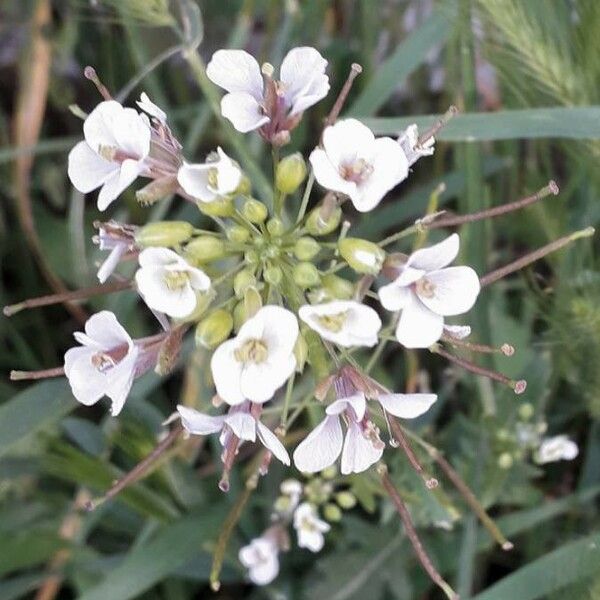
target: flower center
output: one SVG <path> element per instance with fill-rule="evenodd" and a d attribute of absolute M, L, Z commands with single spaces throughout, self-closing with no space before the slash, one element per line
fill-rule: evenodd
<path fill-rule="evenodd" d="M 349 181 L 359 184 L 363 182 L 370 177 L 373 172 L 373 166 L 363 159 L 362 158 L 350 163 L 346 163 L 340 166 L 339 171 L 342 178 Z"/>
<path fill-rule="evenodd" d="M 107 354 L 99 352 L 92 356 L 91 360 L 92 364 L 100 373 L 104 373 L 116 365 L 115 361 L 112 357 Z"/>
<path fill-rule="evenodd" d="M 422 296 L 426 298 L 434 298 L 436 286 L 431 281 L 424 277 L 415 282 L 415 289 L 418 295 Z"/>
<path fill-rule="evenodd" d="M 218 168 L 214 167 L 208 170 L 207 180 L 208 186 L 214 190 L 214 191 L 218 190 L 219 185 L 218 178 Z"/>
<path fill-rule="evenodd" d="M 251 339 L 246 342 L 239 348 L 234 351 L 234 356 L 238 362 L 249 363 L 259 364 L 264 362 L 268 356 L 268 349 L 263 340 L 257 339 Z"/>
<path fill-rule="evenodd" d="M 365 425 L 363 431 L 363 436 L 372 443 L 373 447 L 377 449 L 381 449 L 385 447 L 385 445 L 380 437 L 380 430 L 372 421 L 368 420 Z"/>
<path fill-rule="evenodd" d="M 164 281 L 167 287 L 171 291 L 176 291 L 180 290 L 186 286 L 189 282 L 189 274 L 185 271 L 176 271 L 167 271 L 164 276 Z"/>
<path fill-rule="evenodd" d="M 316 316 L 317 322 L 324 328 L 334 333 L 337 333 L 341 331 L 345 323 L 348 311 L 344 311 L 339 313 L 331 315 L 326 315 Z"/>

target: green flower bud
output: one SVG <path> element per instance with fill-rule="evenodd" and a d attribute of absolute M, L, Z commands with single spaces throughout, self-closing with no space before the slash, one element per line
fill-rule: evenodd
<path fill-rule="evenodd" d="M 271 285 L 278 286 L 281 282 L 283 275 L 281 268 L 278 266 L 273 265 L 268 267 L 264 270 L 264 274 L 263 276 L 265 281 Z"/>
<path fill-rule="evenodd" d="M 301 153 L 298 152 L 285 157 L 278 163 L 276 171 L 275 182 L 277 190 L 285 194 L 291 194 L 295 192 L 306 177 L 307 170 L 305 161 Z"/>
<path fill-rule="evenodd" d="M 244 296 L 245 318 L 248 319 L 254 316 L 262 306 L 262 299 L 259 293 L 256 288 L 252 287 L 248 287 L 244 292 Z"/>
<path fill-rule="evenodd" d="M 143 248 L 150 247 L 168 247 L 178 245 L 186 241 L 192 236 L 194 228 L 190 223 L 183 221 L 164 221 L 147 224 L 136 231 L 135 238 L 136 244 Z"/>
<path fill-rule="evenodd" d="M 252 249 L 248 250 L 244 253 L 244 258 L 247 263 L 252 264 L 256 264 L 259 262 L 260 258 L 259 254 L 256 250 Z"/>
<path fill-rule="evenodd" d="M 323 515 L 325 519 L 330 522 L 337 522 L 341 521 L 342 517 L 342 513 L 339 507 L 335 504 L 328 503 L 324 506 L 323 511 Z"/>
<path fill-rule="evenodd" d="M 340 222 L 342 214 L 342 211 L 340 207 L 336 207 L 325 222 L 321 216 L 321 206 L 318 206 L 310 212 L 306 221 L 305 228 L 312 236 L 319 236 L 326 235 L 334 231 L 338 226 Z"/>
<path fill-rule="evenodd" d="M 359 273 L 363 273 L 377 275 L 381 269 L 385 258 L 385 252 L 377 245 L 369 241 L 356 238 L 346 238 L 341 240 L 338 246 L 340 254 L 353 270 Z"/>
<path fill-rule="evenodd" d="M 279 513 L 284 515 L 290 511 L 291 505 L 291 500 L 289 496 L 279 496 L 276 500 L 274 504 L 274 508 L 275 512 Z"/>
<path fill-rule="evenodd" d="M 341 508 L 347 510 L 352 509 L 356 505 L 357 501 L 355 496 L 351 492 L 343 491 L 336 494 L 336 501 Z"/>
<path fill-rule="evenodd" d="M 282 235 L 285 231 L 285 226 L 281 220 L 277 218 L 271 218 L 267 223 L 267 231 L 273 236 L 278 237 Z"/>
<path fill-rule="evenodd" d="M 196 327 L 195 338 L 196 345 L 209 349 L 215 348 L 229 337 L 233 328 L 233 318 L 231 314 L 223 309 L 218 309 L 201 321 Z"/>
<path fill-rule="evenodd" d="M 295 345 L 293 351 L 296 361 L 296 371 L 300 373 L 303 371 L 308 355 L 308 344 L 301 333 L 298 337 Z"/>
<path fill-rule="evenodd" d="M 210 202 L 203 202 L 199 201 L 197 205 L 200 211 L 204 214 L 215 217 L 231 217 L 235 212 L 235 208 L 232 199 L 229 197 L 220 197 Z"/>
<path fill-rule="evenodd" d="M 236 304 L 233 311 L 233 315 L 234 331 L 237 333 L 243 324 L 247 319 L 245 305 L 243 300 Z"/>
<path fill-rule="evenodd" d="M 246 289 L 250 286 L 256 286 L 256 279 L 254 275 L 249 269 L 244 269 L 237 273 L 234 278 L 233 285 L 234 291 L 237 297 L 242 297 Z"/>
<path fill-rule="evenodd" d="M 334 274 L 327 274 L 322 279 L 322 285 L 331 298 L 336 299 L 343 299 L 343 300 L 352 298 L 354 294 L 354 284 Z"/>
<path fill-rule="evenodd" d="M 506 470 L 510 469 L 513 465 L 514 461 L 513 456 L 508 452 L 503 452 L 498 458 L 497 463 L 500 468 Z"/>
<path fill-rule="evenodd" d="M 227 229 L 226 234 L 228 239 L 233 242 L 242 244 L 247 242 L 250 237 L 250 231 L 246 228 L 240 225 L 233 225 Z"/>
<path fill-rule="evenodd" d="M 333 479 L 337 476 L 338 472 L 337 467 L 334 465 L 330 465 L 332 466 L 326 468 L 322 471 L 321 472 L 321 476 L 325 479 Z"/>
<path fill-rule="evenodd" d="M 321 248 L 319 243 L 313 238 L 308 236 L 305 236 L 298 239 L 295 244 L 293 250 L 296 257 L 302 261 L 310 261 L 318 254 Z"/>
<path fill-rule="evenodd" d="M 304 289 L 321 284 L 320 283 L 320 275 L 318 270 L 313 263 L 306 262 L 301 262 L 294 266 L 293 271 L 293 280 L 300 288 Z"/>
<path fill-rule="evenodd" d="M 264 222 L 268 215 L 268 209 L 263 203 L 253 199 L 248 199 L 244 204 L 242 208 L 242 213 L 245 217 L 249 221 L 253 223 L 260 223 Z"/>
<path fill-rule="evenodd" d="M 213 261 L 222 258 L 227 254 L 224 241 L 217 237 L 205 235 L 195 238 L 185 246 L 185 253 L 187 257 L 198 263 L 204 263 Z"/>
<path fill-rule="evenodd" d="M 532 404 L 527 402 L 521 405 L 518 410 L 518 413 L 521 419 L 525 421 L 530 420 L 533 416 L 535 412 L 535 408 Z"/>

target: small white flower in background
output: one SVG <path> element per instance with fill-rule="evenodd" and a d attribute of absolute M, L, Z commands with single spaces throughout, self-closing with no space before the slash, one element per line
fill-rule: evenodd
<path fill-rule="evenodd" d="M 125 107 L 113 100 L 101 102 L 86 118 L 83 126 L 85 141 L 80 142 L 69 152 L 68 165 L 68 175 L 75 188 L 82 193 L 88 193 L 101 186 L 97 202 L 99 210 L 103 211 L 139 176 L 148 172 L 145 160 L 149 154 L 151 133 L 147 120 L 134 109 Z"/>
<path fill-rule="evenodd" d="M 188 433 L 196 435 L 206 435 L 216 433 L 221 433 L 220 443 L 226 448 L 229 436 L 232 433 L 243 441 L 255 442 L 257 437 L 264 446 L 279 460 L 286 465 L 290 465 L 290 458 L 284 447 L 275 434 L 250 413 L 250 403 L 231 407 L 227 415 L 211 416 L 181 405 L 176 406 L 184 427 Z"/>
<path fill-rule="evenodd" d="M 293 351 L 299 332 L 297 319 L 293 313 L 279 306 L 269 305 L 263 307 L 251 318 L 243 324 L 236 337 L 221 344 L 214 353 L 211 362 L 211 370 L 218 395 L 226 402 L 231 405 L 239 404 L 247 399 L 253 402 L 262 403 L 268 401 L 293 373 L 296 366 L 296 361 Z"/>
<path fill-rule="evenodd" d="M 579 450 L 577 444 L 571 440 L 565 435 L 558 435 L 553 437 L 543 439 L 539 447 L 534 455 L 535 462 L 539 464 L 544 464 L 561 460 L 572 460 L 578 456 Z"/>
<path fill-rule="evenodd" d="M 167 119 L 167 115 L 162 109 L 152 102 L 146 93 L 142 92 L 140 96 L 140 100 L 136 102 L 139 108 L 149 115 L 155 118 L 160 123 L 165 126 Z"/>
<path fill-rule="evenodd" d="M 356 119 L 346 119 L 326 128 L 323 134 L 323 148 L 317 148 L 310 154 L 310 160 L 316 180 L 327 189 L 348 195 L 355 208 L 361 212 L 370 211 L 380 203 L 384 195 L 407 177 L 409 164 L 405 153 L 397 142 L 388 137 L 376 138 L 368 127 Z"/>
<path fill-rule="evenodd" d="M 131 388 L 136 372 L 136 363 L 139 352 L 138 348 L 112 312 L 102 311 L 91 316 L 85 324 L 85 333 L 75 331 L 74 336 L 81 346 L 72 348 L 66 352 L 64 360 L 65 373 L 68 379 L 74 396 L 81 403 L 88 406 L 94 404 L 105 395 L 112 399 L 111 413 L 114 417 L 120 413 Z"/>
<path fill-rule="evenodd" d="M 199 164 L 184 163 L 180 168 L 177 175 L 178 183 L 187 194 L 206 203 L 211 202 L 220 197 L 233 193 L 238 187 L 241 181 L 242 173 L 236 163 L 219 147 L 217 151 L 217 160 Z"/>
<path fill-rule="evenodd" d="M 310 503 L 304 502 L 297 507 L 294 513 L 293 524 L 297 534 L 299 547 L 306 548 L 315 553 L 320 551 L 323 547 L 325 542 L 323 534 L 330 530 L 330 525 L 323 520 L 319 519 L 316 508 Z"/>
<path fill-rule="evenodd" d="M 288 497 L 290 501 L 289 505 L 288 510 L 293 510 L 298 504 L 303 492 L 303 486 L 298 480 L 292 479 L 286 479 L 281 483 L 280 488 L 281 493 Z"/>
<path fill-rule="evenodd" d="M 400 274 L 393 282 L 379 289 L 379 298 L 385 309 L 392 311 L 402 311 L 396 331 L 396 336 L 399 342 L 408 348 L 427 348 L 440 339 L 444 328 L 444 317 L 462 314 L 471 309 L 475 302 L 480 290 L 479 278 L 473 269 L 465 266 L 447 267 L 456 257 L 459 249 L 459 238 L 457 234 L 453 234 L 443 241 L 433 246 L 415 251 L 400 269 Z"/>
<path fill-rule="evenodd" d="M 266 585 L 272 582 L 277 576 L 279 572 L 279 549 L 276 541 L 268 537 L 263 536 L 252 540 L 249 545 L 242 547 L 239 552 L 238 557 L 240 561 L 248 570 L 249 579 L 256 585 Z"/>
<path fill-rule="evenodd" d="M 359 346 L 373 347 L 378 342 L 378 333 L 382 325 L 380 318 L 375 310 L 359 302 L 351 300 L 340 300 L 316 305 L 304 305 L 299 310 L 299 318 L 319 334 L 322 338 L 344 347 Z"/>
<path fill-rule="evenodd" d="M 398 144 L 400 145 L 406 156 L 408 161 L 408 165 L 411 166 L 420 158 L 424 156 L 431 156 L 434 152 L 434 148 L 435 140 L 432 136 L 421 145 L 418 144 L 419 133 L 416 124 L 412 124 L 398 137 Z"/>
<path fill-rule="evenodd" d="M 222 98 L 221 109 L 223 116 L 229 120 L 237 130 L 243 133 L 262 128 L 267 137 L 275 135 L 280 130 L 286 131 L 294 127 L 305 110 L 326 96 L 329 90 L 329 82 L 325 70 L 327 62 L 316 49 L 308 47 L 300 47 L 290 50 L 282 62 L 280 72 L 280 81 L 272 81 L 265 86 L 258 62 L 249 54 L 242 50 L 220 50 L 214 53 L 205 73 L 215 84 L 229 92 Z"/>
<path fill-rule="evenodd" d="M 201 270 L 192 266 L 184 259 L 175 252 L 166 248 L 148 248 L 140 252 L 138 260 L 140 267 L 136 273 L 135 278 L 138 290 L 147 305 L 152 309 L 166 314 L 175 318 L 182 318 L 187 316 L 195 309 L 197 302 L 196 292 L 209 291 L 211 283 L 209 277 Z"/>

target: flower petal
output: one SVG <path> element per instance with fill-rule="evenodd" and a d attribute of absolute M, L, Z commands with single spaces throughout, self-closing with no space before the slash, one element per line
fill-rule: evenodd
<path fill-rule="evenodd" d="M 427 348 L 440 339 L 443 331 L 443 317 L 431 311 L 415 297 L 411 297 L 411 300 L 402 311 L 396 330 L 396 337 L 401 344 L 408 348 Z"/>
<path fill-rule="evenodd" d="M 299 471 L 307 473 L 313 473 L 318 472 L 333 464 L 336 460 L 342 450 L 343 438 L 341 426 L 338 415 L 328 415 L 297 447 L 293 455 L 294 464 Z"/>
<path fill-rule="evenodd" d="M 120 323 L 114 313 L 110 311 L 104 310 L 91 316 L 87 321 L 85 325 L 85 334 L 104 350 L 110 350 L 124 344 L 132 346 L 133 342 L 132 339 Z"/>
<path fill-rule="evenodd" d="M 76 189 L 82 193 L 88 193 L 101 186 L 113 175 L 119 171 L 119 165 L 106 160 L 99 155 L 89 146 L 87 142 L 83 141 L 75 145 L 68 155 L 68 175 L 71 182 Z"/>
<path fill-rule="evenodd" d="M 263 113 L 261 106 L 252 95 L 244 92 L 227 93 L 221 100 L 221 111 L 223 116 L 229 120 L 237 131 L 244 133 L 257 129 L 270 121 L 270 118 Z"/>
<path fill-rule="evenodd" d="M 256 419 L 246 412 L 232 412 L 225 417 L 225 422 L 227 425 L 239 439 L 254 442 L 256 439 L 256 426 L 257 422 Z"/>
<path fill-rule="evenodd" d="M 370 440 L 365 438 L 360 427 L 357 423 L 350 421 L 344 442 L 341 461 L 341 473 L 345 475 L 352 473 L 358 473 L 366 470 L 380 459 L 383 453 L 383 447 L 377 449 Z"/>
<path fill-rule="evenodd" d="M 263 332 L 261 337 L 267 344 L 270 358 L 286 357 L 293 352 L 299 333 L 298 321 L 294 313 L 284 308 L 274 305 L 266 305 L 257 312 L 254 319 L 261 320 L 263 324 Z"/>
<path fill-rule="evenodd" d="M 189 408 L 178 404 L 177 409 L 181 417 L 181 421 L 183 426 L 189 433 L 197 435 L 206 435 L 216 433 L 221 431 L 225 421 L 225 415 L 213 416 L 204 414 L 194 409 Z"/>
<path fill-rule="evenodd" d="M 416 418 L 427 412 L 432 405 L 437 399 L 437 395 L 433 394 L 380 394 L 377 399 L 384 409 L 389 413 L 399 418 L 410 419 Z"/>
<path fill-rule="evenodd" d="M 167 117 L 166 113 L 162 109 L 152 102 L 146 92 L 142 92 L 140 96 L 140 100 L 136 102 L 139 108 L 151 116 L 155 118 L 164 125 L 166 123 Z"/>
<path fill-rule="evenodd" d="M 151 309 L 164 313 L 175 318 L 183 318 L 189 315 L 195 308 L 197 304 L 197 297 L 189 282 L 177 289 L 170 289 L 164 276 L 168 273 L 166 268 L 158 266 L 159 267 L 143 267 L 136 272 L 135 279 L 138 290 L 144 301 Z"/>
<path fill-rule="evenodd" d="M 259 421 L 256 422 L 258 435 L 263 445 L 280 461 L 288 467 L 290 464 L 290 458 L 285 448 L 275 434 Z"/>
<path fill-rule="evenodd" d="M 118 416 L 122 409 L 133 384 L 135 377 L 135 373 L 136 363 L 139 351 L 137 347 L 132 347 L 127 354 L 116 366 L 112 368 L 108 374 L 108 384 L 105 393 L 112 401 L 110 412 L 113 417 Z"/>
<path fill-rule="evenodd" d="M 98 196 L 97 206 L 100 211 L 104 211 L 140 174 L 145 169 L 142 161 L 128 159 L 123 161 L 119 170 L 114 172 L 105 182 Z"/>
<path fill-rule="evenodd" d="M 309 159 L 312 166 L 314 177 L 320 185 L 327 189 L 340 192 L 349 195 L 356 193 L 356 184 L 352 182 L 344 180 L 339 172 L 326 153 L 323 149 L 317 148 L 311 152 Z"/>
<path fill-rule="evenodd" d="M 364 393 L 359 393 L 343 398 L 339 398 L 327 406 L 326 411 L 327 415 L 337 415 L 350 408 L 354 414 L 353 418 L 356 421 L 361 421 L 365 415 L 366 409 L 366 399 Z"/>
<path fill-rule="evenodd" d="M 444 332 L 450 336 L 460 340 L 468 337 L 471 333 L 471 326 L 452 325 L 444 324 Z"/>
<path fill-rule="evenodd" d="M 217 197 L 216 193 L 209 189 L 208 182 L 209 172 L 212 167 L 208 164 L 191 164 L 184 162 L 178 171 L 177 178 L 179 184 L 186 193 L 205 202 L 209 202 L 213 200 Z"/>
<path fill-rule="evenodd" d="M 454 233 L 441 242 L 432 246 L 415 251 L 408 259 L 407 266 L 423 270 L 427 272 L 441 269 L 449 264 L 455 259 L 458 254 L 460 241 L 458 235 Z"/>
<path fill-rule="evenodd" d="M 246 400 L 245 396 L 242 394 L 240 381 L 242 372 L 242 363 L 236 360 L 234 354 L 236 347 L 236 340 L 228 340 L 220 345 L 213 354 L 211 361 L 211 370 L 216 389 L 219 396 L 226 402 L 231 405 L 235 405 L 240 404 Z"/>
<path fill-rule="evenodd" d="M 449 316 L 463 314 L 473 307 L 480 291 L 480 284 L 478 276 L 472 268 L 464 266 L 451 267 L 428 273 L 427 278 L 434 286 L 433 296 L 428 297 L 419 293 L 418 287 L 416 292 L 422 303 L 435 313 L 445 316 Z"/>
<path fill-rule="evenodd" d="M 393 282 L 392 283 L 382 286 L 378 291 L 379 300 L 385 309 L 394 312 L 404 308 L 411 300 L 412 292 L 408 286 L 400 286 Z"/>
<path fill-rule="evenodd" d="M 284 384 L 294 371 L 296 366 L 295 356 L 291 353 L 286 356 L 280 357 L 270 357 L 267 361 L 258 364 L 252 363 L 246 364 L 243 369 L 240 378 L 240 384 L 242 392 L 247 399 L 257 403 L 264 403 L 271 399 L 277 390 Z"/>
<path fill-rule="evenodd" d="M 236 49 L 223 49 L 215 52 L 206 68 L 206 74 L 212 82 L 229 92 L 244 92 L 253 96 L 258 103 L 263 97 L 263 80 L 258 62 L 247 51 Z"/>
<path fill-rule="evenodd" d="M 374 150 L 375 138 L 373 133 L 366 125 L 355 119 L 345 119 L 336 122 L 333 126 L 330 126 L 325 129 L 323 135 L 323 147 L 329 159 L 334 166 L 338 167 L 346 163 L 352 163 L 361 158 L 366 158 L 369 162 Z"/>

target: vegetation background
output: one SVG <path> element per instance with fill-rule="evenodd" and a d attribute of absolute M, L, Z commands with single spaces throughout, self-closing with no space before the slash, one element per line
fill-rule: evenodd
<path fill-rule="evenodd" d="M 399 229 L 425 212 L 431 193 L 444 183 L 439 205 L 463 213 L 514 200 L 556 179 L 562 194 L 513 215 L 463 229 L 463 260 L 482 273 L 573 230 L 597 224 L 600 219 L 600 3 L 595 0 L 335 0 L 288 1 L 146 0 L 4 0 L 0 5 L 0 303 L 93 284 L 98 253 L 91 242 L 92 222 L 99 217 L 92 197 L 85 199 L 66 180 L 66 153 L 81 136 L 81 122 L 68 108 L 76 103 L 87 113 L 99 100 L 96 90 L 82 75 L 84 65 L 94 65 L 107 86 L 130 104 L 142 89 L 167 112 L 188 157 L 200 159 L 218 144 L 246 153 L 268 169 L 268 151 L 256 135 L 235 144 L 213 115 L 215 92 L 188 60 L 196 43 L 204 62 L 219 47 L 243 47 L 275 65 L 293 45 L 314 45 L 327 57 L 335 93 L 353 61 L 364 67 L 343 113 L 363 119 L 378 132 L 392 134 L 408 123 L 456 104 L 462 112 L 440 135 L 435 157 L 418 162 L 408 182 L 365 219 L 354 218 L 355 234 L 376 239 Z M 425 368 L 442 399 L 417 425 L 427 439 L 443 450 L 516 546 L 509 554 L 496 547 L 446 481 L 437 495 L 426 491 L 399 454 L 388 452 L 396 481 L 406 495 L 424 542 L 445 576 L 465 598 L 481 600 L 600 599 L 600 368 L 600 282 L 591 242 L 584 240 L 486 291 L 471 316 L 477 341 L 514 344 L 518 352 L 511 358 L 494 356 L 489 365 L 529 381 L 523 397 L 455 369 L 426 353 L 385 353 L 376 374 L 398 389 Z M 62 379 L 23 386 L 0 377 L 0 598 L 108 600 L 212 598 L 207 584 L 214 539 L 243 482 L 241 468 L 228 496 L 218 492 L 218 449 L 210 443 L 177 445 L 150 476 L 89 514 L 74 508 L 87 494 L 98 495 L 154 448 L 163 421 L 180 399 L 209 398 L 205 353 L 188 346 L 187 367 L 164 381 L 150 373 L 137 383 L 120 419 L 111 419 L 104 407 L 78 408 Z M 360 501 L 333 529 L 321 554 L 294 549 L 283 557 L 280 577 L 266 589 L 248 587 L 236 557 L 239 546 L 265 529 L 283 472 L 275 466 L 250 501 L 231 542 L 219 598 L 435 599 L 440 597 L 419 567 L 393 510 L 374 480 L 350 481 Z M 59 365 L 83 314 L 103 308 L 114 310 L 130 331 L 143 335 L 152 325 L 131 294 L 91 300 L 71 314 L 61 305 L 0 319 L 0 368 L 33 370 Z M 538 468 L 511 438 L 526 402 L 534 406 L 533 422 L 546 422 L 550 433 L 567 433 L 581 445 L 578 459 Z M 139 224 L 153 218 L 202 218 L 178 200 L 142 209 L 129 191 L 109 212 L 114 218 Z M 334 93 L 307 116 L 288 149 L 311 150 Z M 514 464 L 500 468 L 499 457 L 508 451 Z M 453 523 L 450 531 L 433 525 L 442 522 Z"/>

